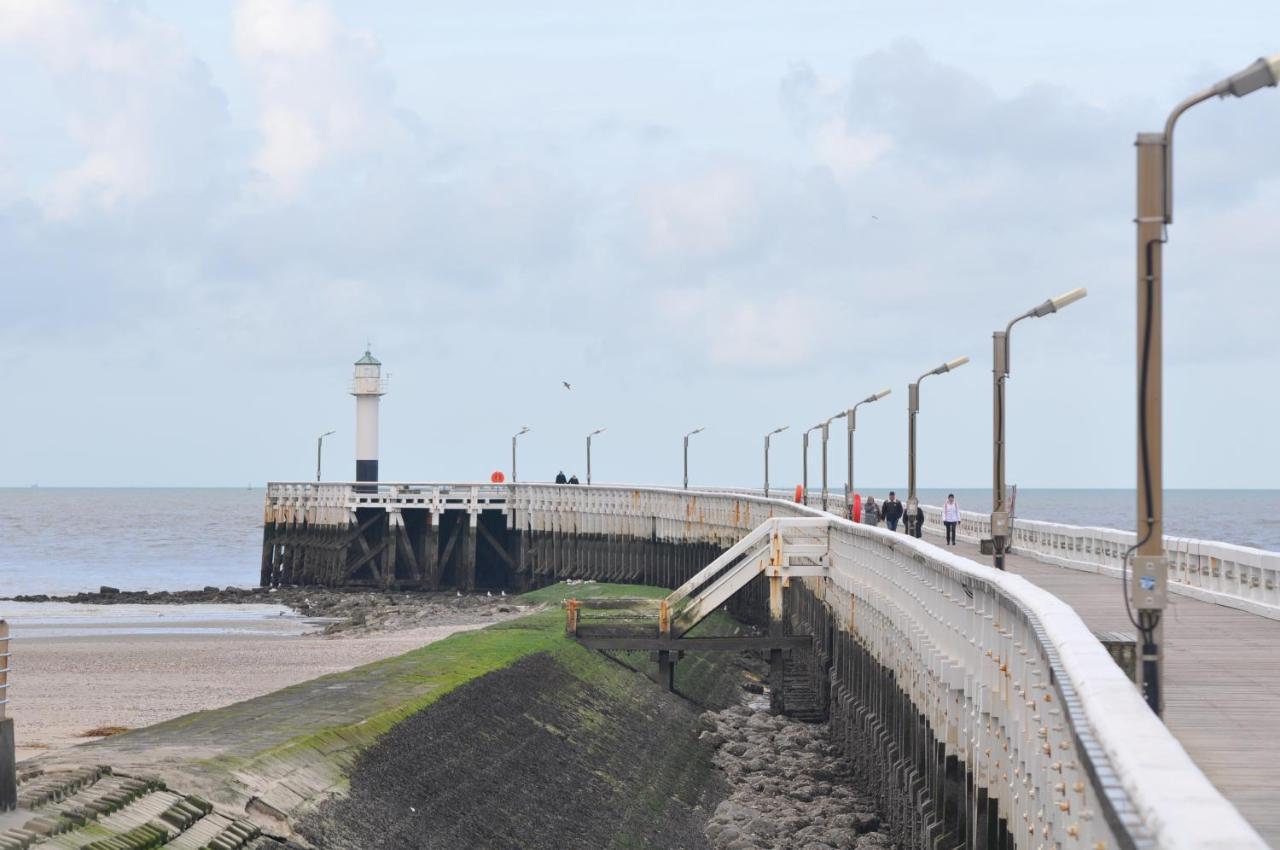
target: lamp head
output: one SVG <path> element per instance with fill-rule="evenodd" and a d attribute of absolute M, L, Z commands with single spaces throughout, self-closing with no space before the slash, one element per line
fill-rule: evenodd
<path fill-rule="evenodd" d="M 1264 87 L 1275 87 L 1280 81 L 1280 53 L 1268 57 L 1259 59 L 1243 70 L 1221 82 L 1218 86 L 1220 96 L 1232 95 L 1238 97 L 1242 97 Z"/>
<path fill-rule="evenodd" d="M 605 427 L 601 427 L 591 432 L 588 436 L 594 436 L 604 432 L 606 429 Z"/>
<path fill-rule="evenodd" d="M 789 425 L 785 425 L 774 429 L 770 432 L 768 436 L 775 435 L 789 429 Z"/>
<path fill-rule="evenodd" d="M 1087 288 L 1080 287 L 1048 300 L 1030 312 L 1033 317 L 1042 317 L 1054 313 L 1068 305 L 1083 298 L 1087 295 Z"/>
<path fill-rule="evenodd" d="M 325 437 L 332 435 L 336 433 L 336 430 L 329 430 L 331 431 L 324 432 L 321 436 L 322 438 Z"/>
<path fill-rule="evenodd" d="M 932 374 L 943 374 L 964 365 L 969 362 L 968 356 L 962 356 L 945 363 L 933 370 Z"/>
<path fill-rule="evenodd" d="M 685 435 L 690 436 L 700 433 L 705 430 L 705 426 L 700 426 L 694 430 Z"/>

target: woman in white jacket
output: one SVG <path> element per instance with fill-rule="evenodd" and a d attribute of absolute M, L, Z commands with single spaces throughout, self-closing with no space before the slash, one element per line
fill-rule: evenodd
<path fill-rule="evenodd" d="M 959 524 L 961 518 L 960 511 L 958 504 L 955 500 L 954 494 L 949 494 L 943 508 L 942 517 L 946 532 L 946 541 L 947 545 L 955 545 L 956 541 L 956 530 Z"/>

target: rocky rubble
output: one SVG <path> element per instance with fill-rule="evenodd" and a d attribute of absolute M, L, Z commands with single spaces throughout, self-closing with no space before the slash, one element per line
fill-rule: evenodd
<path fill-rule="evenodd" d="M 732 790 L 730 796 L 718 805 L 705 826 L 705 836 L 713 850 L 887 850 L 898 847 L 882 829 L 872 797 L 854 789 L 845 760 L 830 741 L 827 727 L 773 716 L 762 708 L 735 706 L 721 712 L 706 712 L 701 716 L 706 727 L 699 740 L 715 748 L 714 762 L 723 772 Z"/>

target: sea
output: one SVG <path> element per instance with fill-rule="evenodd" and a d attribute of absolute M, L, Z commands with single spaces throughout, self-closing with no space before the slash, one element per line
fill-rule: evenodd
<path fill-rule="evenodd" d="M 0 598 L 28 594 L 67 595 L 108 585 L 122 589 L 174 590 L 257 585 L 259 578 L 264 490 L 224 488 L 158 489 L 128 488 L 42 488 L 0 488 Z M 1165 492 L 1165 529 L 1167 534 L 1203 538 L 1280 551 L 1280 490 L 1171 490 Z M 1127 529 L 1134 528 L 1135 497 L 1131 490 L 1018 489 L 1017 516 L 1080 525 Z M 989 489 L 954 489 L 962 509 L 985 512 L 990 509 Z M 928 489 L 919 492 L 922 502 L 940 505 L 949 491 Z M 889 487 L 863 491 L 882 499 Z"/>

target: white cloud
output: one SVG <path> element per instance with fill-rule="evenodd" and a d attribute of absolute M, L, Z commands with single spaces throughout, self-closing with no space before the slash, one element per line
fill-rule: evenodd
<path fill-rule="evenodd" d="M 672 181 L 644 191 L 641 201 L 648 248 L 656 257 L 701 260 L 712 259 L 732 251 L 751 235 L 758 211 L 759 199 L 751 177 L 739 169 L 721 164 L 682 180 Z"/>
<path fill-rule="evenodd" d="M 319 168 L 348 156 L 370 152 L 395 141 L 404 131 L 391 106 L 391 83 L 380 66 L 380 49 L 373 35 L 343 26 L 327 3 L 317 0 L 238 0 L 234 12 L 234 46 L 254 86 L 258 112 L 258 128 L 262 141 L 254 160 L 255 167 L 270 180 L 273 192 L 285 197 L 295 194 Z"/>
<path fill-rule="evenodd" d="M 28 53 L 54 82 L 66 108 L 63 121 L 65 136 L 76 153 L 71 162 L 62 163 L 45 183 L 23 186 L 50 218 L 69 219 L 87 212 L 113 211 L 179 185 L 189 185 L 219 163 L 210 153 L 219 144 L 226 117 L 222 95 L 210 83 L 206 70 L 188 49 L 181 33 L 131 4 L 105 4 L 83 0 L 13 0 L 0 6 L 0 46 Z"/>

